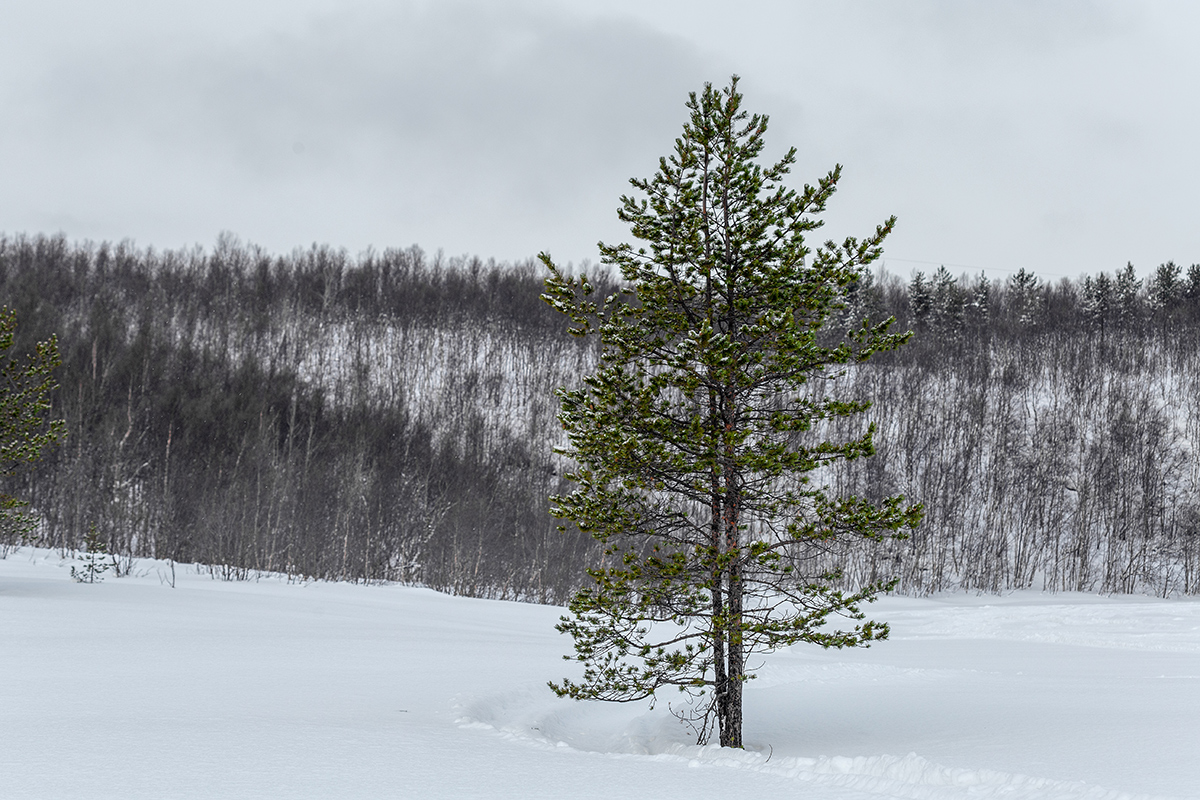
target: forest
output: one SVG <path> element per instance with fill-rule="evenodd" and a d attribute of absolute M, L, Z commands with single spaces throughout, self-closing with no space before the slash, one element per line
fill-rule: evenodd
<path fill-rule="evenodd" d="M 465 595 L 562 603 L 600 552 L 588 535 L 558 529 L 546 497 L 566 488 L 555 389 L 575 384 L 597 361 L 593 343 L 567 336 L 565 322 L 540 299 L 543 276 L 532 260 L 515 264 L 427 254 L 416 247 L 358 254 L 321 245 L 278 256 L 224 234 L 212 250 L 165 251 L 36 235 L 0 237 L 0 303 L 18 313 L 18 354 L 56 334 L 63 359 L 52 407 L 69 433 L 32 471 L 9 478 L 3 490 L 31 501 L 41 545 L 73 551 L 94 525 L 122 570 L 142 556 L 203 565 L 215 578 L 236 580 L 273 570 L 306 579 L 407 582 Z M 869 421 L 876 425 L 876 455 L 813 477 L 845 493 L 878 498 L 898 493 L 925 505 L 926 519 L 910 539 L 813 554 L 848 582 L 897 575 L 898 591 L 915 594 L 951 589 L 993 592 L 1022 587 L 1162 595 L 1200 592 L 1200 270 L 1167 262 L 1140 279 L 1133 266 L 1050 283 L 1022 269 L 1003 281 L 937 271 L 866 274 L 846 297 L 843 321 L 895 317 L 894 329 L 915 331 L 910 344 L 845 370 L 834 382 L 838 396 L 870 399 L 871 410 L 830 435 L 852 435 Z M 17 541 L 4 531 L 0 549 Z"/>

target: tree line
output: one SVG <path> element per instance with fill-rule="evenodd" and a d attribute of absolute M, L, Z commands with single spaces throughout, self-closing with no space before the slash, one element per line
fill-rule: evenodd
<path fill-rule="evenodd" d="M 65 420 L 70 436 L 30 473 L 9 480 L 12 494 L 28 499 L 40 519 L 39 541 L 48 546 L 74 550 L 94 524 L 110 553 L 204 563 L 219 577 L 240 579 L 260 569 L 313 578 L 410 581 L 464 594 L 550 601 L 563 598 L 577 580 L 572 568 L 589 543 L 584 536 L 561 535 L 547 512 L 547 496 L 559 487 L 559 468 L 526 428 L 552 421 L 554 400 L 540 389 L 571 366 L 576 346 L 538 299 L 541 281 L 530 264 L 503 265 L 472 259 L 429 258 L 417 248 L 351 257 L 323 246 L 277 258 L 224 237 L 213 251 L 158 252 L 121 245 L 70 244 L 59 236 L 0 239 L 0 297 L 19 317 L 18 352 L 57 333 L 63 361 L 52 403 L 54 415 Z M 538 388 L 513 394 L 522 382 Z"/>
<path fill-rule="evenodd" d="M 212 250 L 157 251 L 120 244 L 70 243 L 62 237 L 20 236 L 0 238 L 0 300 L 18 314 L 17 353 L 57 334 L 62 360 L 51 404 L 70 434 L 29 473 L 7 479 L 2 491 L 31 501 L 43 545 L 75 549 L 94 524 L 112 553 L 204 563 L 219 577 L 240 578 L 262 569 L 318 578 L 409 581 L 464 594 L 563 602 L 578 585 L 595 543 L 577 531 L 559 532 L 545 498 L 564 489 L 555 388 L 573 385 L 596 365 L 594 346 L 566 335 L 561 318 L 540 300 L 543 274 L 531 261 L 515 264 L 427 255 L 417 248 L 360 254 L 318 246 L 278 256 L 223 236 Z M 878 455 L 822 474 L 835 490 L 877 499 L 899 494 L 926 505 L 926 520 L 908 541 L 827 556 L 856 582 L 899 576 L 901 591 L 1037 587 L 1165 594 L 1200 590 L 1200 273 L 1168 262 L 1143 281 L 1132 268 L 1050 283 L 1023 270 L 1001 282 L 978 276 L 866 273 L 844 296 L 843 326 L 896 316 L 895 330 L 915 330 L 910 345 L 846 370 L 841 380 L 871 406 Z M 603 294 L 613 285 L 590 275 Z"/>
<path fill-rule="evenodd" d="M 1117 272 L 1046 284 L 1024 269 L 1002 281 L 951 275 L 943 267 L 929 278 L 918 271 L 909 282 L 864 280 L 855 310 L 882 308 L 916 331 L 910 346 L 846 377 L 876 404 L 870 413 L 879 427 L 877 456 L 830 477 L 844 491 L 880 495 L 897 492 L 925 501 L 928 517 L 911 539 L 882 553 L 846 555 L 840 565 L 854 575 L 897 574 L 903 590 L 921 592 L 957 588 L 992 591 L 1014 588 L 1167 594 L 1200 592 L 1200 411 L 1200 264 L 1184 269 L 1168 261 L 1143 281 L 1130 264 Z"/>

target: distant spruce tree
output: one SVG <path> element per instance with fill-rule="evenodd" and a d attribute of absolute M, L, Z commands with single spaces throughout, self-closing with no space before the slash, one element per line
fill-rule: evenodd
<path fill-rule="evenodd" d="M 844 324 L 854 327 L 860 325 L 864 320 L 886 316 L 883 312 L 884 304 L 883 294 L 880 287 L 876 283 L 874 276 L 870 270 L 864 268 L 856 281 L 848 286 L 846 292 L 846 307 L 844 311 Z"/>
<path fill-rule="evenodd" d="M 1142 309 L 1141 291 L 1142 283 L 1141 279 L 1137 278 L 1134 267 L 1130 261 L 1124 269 L 1117 272 L 1114 284 L 1114 307 L 1119 323 L 1126 328 L 1135 328 L 1141 323 Z"/>
<path fill-rule="evenodd" d="M 1188 268 L 1187 278 L 1182 290 L 1184 298 L 1190 300 L 1200 300 L 1200 264 L 1193 264 Z"/>
<path fill-rule="evenodd" d="M 908 288 L 909 311 L 915 325 L 922 326 L 927 322 L 933 308 L 934 299 L 931 284 L 922 271 L 916 271 Z"/>
<path fill-rule="evenodd" d="M 1082 291 L 1082 312 L 1085 319 L 1103 333 L 1107 322 L 1111 314 L 1114 301 L 1114 287 L 1112 279 L 1105 272 L 1101 272 L 1094 278 L 1085 275 Z"/>
<path fill-rule="evenodd" d="M 970 288 L 969 299 L 966 304 L 966 311 L 974 323 L 978 325 L 984 325 L 989 322 L 991 311 L 991 283 L 982 270 Z"/>
<path fill-rule="evenodd" d="M 944 266 L 940 266 L 932 280 L 932 294 L 931 299 L 933 328 L 946 333 L 951 333 L 961 328 L 964 316 L 965 297 L 956 280 Z"/>
<path fill-rule="evenodd" d="M 1151 308 L 1156 311 L 1163 311 L 1170 310 L 1183 296 L 1185 284 L 1182 274 L 1182 268 L 1172 261 L 1168 261 L 1158 267 L 1148 286 L 1148 298 Z"/>
<path fill-rule="evenodd" d="M 574 335 L 600 337 L 601 363 L 579 389 L 559 392 L 575 491 L 552 498 L 553 513 L 606 543 L 606 561 L 588 572 L 592 581 L 575 595 L 557 629 L 574 637 L 574 660 L 584 664 L 583 679 L 550 684 L 559 696 L 624 702 L 649 697 L 662 687 L 676 687 L 698 699 L 691 718 L 704 742 L 714 720 L 722 746 L 742 747 L 743 685 L 752 675 L 749 656 L 804 641 L 827 647 L 865 646 L 888 635 L 888 625 L 865 620 L 859 606 L 895 584 L 886 578 L 845 591 L 833 588 L 839 575 L 814 572 L 809 557 L 851 540 L 898 538 L 921 520 L 922 509 L 894 496 L 877 505 L 858 497 L 837 497 L 811 482 L 811 472 L 829 463 L 872 455 L 873 426 L 846 442 L 823 438 L 824 424 L 868 409 L 867 400 L 834 398 L 825 391 L 842 366 L 900 346 L 910 335 L 888 333 L 892 319 L 861 322 L 846 336 L 834 331 L 849 289 L 879 254 L 894 217 L 866 237 L 812 248 L 807 242 L 839 181 L 840 167 L 799 193 L 781 183 L 795 162 L 794 148 L 772 166 L 758 164 L 768 117 L 746 114 L 736 76 L 723 91 L 708 85 L 687 103 L 691 118 L 653 178 L 630 181 L 644 198 L 623 197 L 618 215 L 643 246 L 601 246 L 603 263 L 618 269 L 626 288 L 600 302 L 586 277 L 571 280 L 543 253 L 550 274 L 544 298 L 571 320 Z M 840 615 L 854 622 L 845 629 L 825 625 Z"/>
<path fill-rule="evenodd" d="M 1022 268 L 1009 277 L 1007 286 L 1008 298 L 1008 305 L 1015 320 L 1021 327 L 1027 327 L 1039 321 L 1043 309 L 1042 296 L 1043 284 L 1033 273 Z"/>

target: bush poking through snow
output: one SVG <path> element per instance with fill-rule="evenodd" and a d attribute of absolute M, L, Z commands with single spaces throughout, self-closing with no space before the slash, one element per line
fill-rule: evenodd
<path fill-rule="evenodd" d="M 84 538 L 86 553 L 81 557 L 82 567 L 72 566 L 70 570 L 71 577 L 76 581 L 82 583 L 97 583 L 103 580 L 102 576 L 113 564 L 105 543 L 93 523 Z"/>

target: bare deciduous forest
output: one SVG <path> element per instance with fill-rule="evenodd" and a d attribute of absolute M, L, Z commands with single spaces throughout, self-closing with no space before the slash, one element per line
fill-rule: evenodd
<path fill-rule="evenodd" d="M 578 583 L 595 543 L 578 532 L 560 533 L 548 512 L 547 494 L 563 490 L 554 388 L 577 381 L 596 357 L 539 298 L 543 277 L 533 265 L 431 257 L 414 248 L 359 255 L 320 246 L 279 257 L 223 237 L 212 251 L 157 251 L 39 236 L 0 238 L 0 301 L 19 314 L 17 353 L 57 333 L 63 358 L 53 407 L 69 428 L 68 440 L 7 489 L 33 502 L 44 546 L 74 549 L 94 523 L 119 561 L 145 556 L 208 564 L 215 577 L 238 580 L 263 569 L 316 578 L 405 581 L 477 596 L 563 602 Z M 926 504 L 926 521 L 909 541 L 816 556 L 854 580 L 899 574 L 901 592 L 919 593 L 954 588 L 993 591 L 1019 587 L 1159 594 L 1200 593 L 1200 303 L 1200 268 L 1164 264 L 1146 281 L 1128 269 L 1049 284 L 1023 271 L 1002 282 L 948 273 L 866 276 L 848 300 L 848 316 L 897 317 L 896 328 L 916 330 L 912 344 L 845 372 L 839 392 L 872 399 L 878 455 L 816 478 L 849 493 L 878 497 L 899 493 Z"/>

